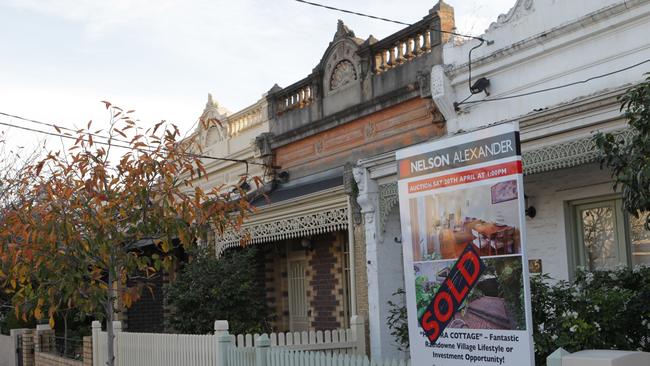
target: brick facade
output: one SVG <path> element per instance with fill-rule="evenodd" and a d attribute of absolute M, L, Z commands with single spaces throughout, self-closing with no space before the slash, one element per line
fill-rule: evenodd
<path fill-rule="evenodd" d="M 82 361 L 79 361 L 65 358 L 57 356 L 58 355 L 42 352 L 35 352 L 35 362 L 34 366 L 83 366 L 87 365 Z M 90 364 L 92 365 L 92 360 Z"/>
<path fill-rule="evenodd" d="M 308 261 L 310 269 L 313 273 L 309 279 L 308 285 L 313 294 L 309 302 L 311 313 L 310 319 L 311 327 L 316 330 L 323 329 L 335 329 L 340 327 L 341 323 L 336 311 L 342 300 L 340 296 L 336 296 L 335 290 L 337 283 L 337 279 L 334 273 L 335 267 L 337 263 L 337 249 L 335 244 L 337 239 L 335 234 L 326 234 L 318 237 L 313 240 L 313 248 L 310 254 Z"/>
<path fill-rule="evenodd" d="M 23 358 L 22 363 L 23 366 L 92 366 L 92 337 L 88 336 L 83 338 L 82 360 L 75 360 L 59 356 L 55 352 L 55 334 L 53 330 L 49 329 L 38 329 L 36 330 L 29 330 L 22 335 L 22 343 L 21 345 Z"/>
<path fill-rule="evenodd" d="M 320 171 L 341 166 L 347 162 L 355 163 L 361 157 L 374 155 L 422 142 L 445 133 L 445 126 L 439 113 L 430 99 L 415 98 L 404 102 L 331 129 L 278 148 L 275 152 L 275 164 L 291 172 L 291 176 L 303 176 Z"/>
<path fill-rule="evenodd" d="M 347 243 L 347 232 L 341 231 L 311 237 L 312 248 L 307 250 L 300 246 L 300 239 L 295 239 L 266 244 L 263 257 L 266 301 L 273 316 L 271 321 L 271 325 L 274 331 L 290 331 L 290 325 L 288 272 L 287 263 L 289 258 L 303 258 L 308 266 L 305 273 L 306 289 L 306 300 L 308 308 L 309 328 L 317 330 L 335 329 L 347 326 L 348 322 L 346 311 L 345 299 L 343 265 L 344 257 L 342 249 Z"/>

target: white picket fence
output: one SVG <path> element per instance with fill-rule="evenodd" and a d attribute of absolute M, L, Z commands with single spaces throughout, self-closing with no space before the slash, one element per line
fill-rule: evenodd
<path fill-rule="evenodd" d="M 288 332 L 284 333 L 270 333 L 268 336 L 271 343 L 271 347 L 276 347 L 291 350 L 316 351 L 322 351 L 334 354 L 365 354 L 365 326 L 363 320 L 357 316 L 352 316 L 350 323 L 351 325 L 349 329 L 343 329 L 319 331 Z M 255 347 L 255 342 L 260 336 L 260 334 L 251 334 L 241 335 L 235 336 L 235 343 L 236 347 Z M 227 325 L 219 325 L 215 324 L 215 332 L 222 331 L 227 331 Z"/>
<path fill-rule="evenodd" d="M 360 366 L 365 364 L 361 361 L 365 354 L 365 326 L 363 320 L 355 315 L 351 320 L 351 329 L 326 331 L 315 331 L 296 333 L 285 333 L 230 335 L 227 321 L 215 321 L 215 335 L 159 334 L 122 332 L 121 322 L 114 322 L 115 337 L 114 344 L 116 366 L 168 366 L 177 365 L 200 366 L 257 366 L 263 361 L 256 356 L 260 351 L 271 350 L 264 355 L 264 361 L 269 357 L 268 362 L 288 357 L 297 360 L 305 359 L 311 362 L 309 357 L 320 360 L 329 360 L 331 366 L 345 365 Z M 98 366 L 107 364 L 107 333 L 101 330 L 100 322 L 92 322 L 93 350 L 93 365 Z M 303 364 L 294 363 L 298 366 Z"/>
<path fill-rule="evenodd" d="M 311 351 L 292 350 L 284 348 L 272 348 L 271 342 L 267 335 L 262 335 L 256 339 L 256 347 L 235 348 L 231 337 L 224 335 L 219 338 L 219 343 L 220 347 L 223 351 L 224 358 L 220 361 L 220 365 L 231 366 L 411 366 L 410 361 L 400 360 L 379 361 L 375 360 L 369 360 L 367 356 L 363 355 L 341 354 L 328 354 L 323 352 Z"/>

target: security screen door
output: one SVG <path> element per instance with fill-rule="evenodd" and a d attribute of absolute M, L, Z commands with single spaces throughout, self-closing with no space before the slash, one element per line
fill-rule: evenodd
<path fill-rule="evenodd" d="M 288 262 L 288 281 L 289 303 L 290 331 L 294 332 L 296 331 L 300 332 L 309 330 L 309 318 L 307 298 L 307 284 L 306 275 L 307 261 L 304 259 L 292 259 L 290 258 Z"/>

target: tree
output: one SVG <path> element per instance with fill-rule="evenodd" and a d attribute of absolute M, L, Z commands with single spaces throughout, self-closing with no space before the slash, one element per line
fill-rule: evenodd
<path fill-rule="evenodd" d="M 614 189 L 621 187 L 623 195 L 623 203 L 626 210 L 637 218 L 642 211 L 650 211 L 650 75 L 645 81 L 631 88 L 620 98 L 621 104 L 621 110 L 625 110 L 625 116 L 634 134 L 630 141 L 626 141 L 621 136 L 610 133 L 598 133 L 595 137 L 595 141 L 600 153 L 601 168 L 605 166 L 611 169 L 611 173 L 614 180 Z M 647 215 L 645 225 L 646 230 L 650 230 L 650 215 Z"/>
<path fill-rule="evenodd" d="M 53 324 L 57 311 L 75 309 L 88 314 L 97 314 L 106 320 L 108 356 L 108 366 L 114 365 L 113 332 L 113 317 L 119 302 L 128 308 L 138 297 L 142 286 L 129 285 L 140 276 L 147 277 L 171 267 L 173 242 L 189 247 L 210 228 L 223 231 L 228 227 L 239 227 L 250 208 L 241 190 L 236 187 L 222 191 L 219 186 L 207 191 L 193 185 L 194 180 L 207 177 L 201 158 L 191 153 L 196 147 L 192 139 L 177 141 L 180 135 L 177 127 L 163 121 L 144 131 L 138 127 L 132 116 L 133 111 L 128 111 L 104 102 L 110 116 L 107 130 L 91 131 L 92 121 L 86 127 L 69 134 L 58 130 L 75 141 L 67 151 L 51 152 L 43 159 L 26 167 L 26 174 L 13 182 L 17 198 L 6 207 L 0 225 L 0 238 L 4 239 L 0 254 L 4 268 L 0 276 L 12 293 L 16 314 L 37 319 L 46 318 Z M 162 255 L 141 256 L 136 249 L 143 243 L 156 244 Z"/>
<path fill-rule="evenodd" d="M 15 182 L 19 181 L 26 173 L 25 167 L 37 161 L 44 141 L 39 141 L 36 145 L 34 149 L 29 149 L 22 146 L 15 146 L 13 149 L 7 141 L 13 139 L 9 130 L 0 131 L 0 219 L 5 216 L 4 209 L 17 198 L 15 195 L 16 191 Z M 15 328 L 24 328 L 33 324 L 33 318 L 26 322 L 13 314 L 11 302 L 11 296 L 0 288 L 0 333 L 5 334 L 9 334 L 9 330 Z M 0 266 L 0 271 L 6 270 Z"/>
<path fill-rule="evenodd" d="M 214 252 L 202 250 L 192 255 L 192 260 L 179 274 L 174 282 L 165 287 L 165 300 L 174 310 L 167 324 L 177 332 L 204 334 L 212 332 L 215 320 L 228 319 L 230 331 L 234 334 L 253 333 L 262 333 L 270 330 L 264 325 L 268 323 L 268 310 L 265 300 L 265 293 L 259 290 L 264 287 L 258 280 L 258 268 L 254 264 L 259 262 L 256 258 L 258 249 L 252 247 L 241 249 L 232 249 L 225 252 L 221 258 L 215 258 Z"/>

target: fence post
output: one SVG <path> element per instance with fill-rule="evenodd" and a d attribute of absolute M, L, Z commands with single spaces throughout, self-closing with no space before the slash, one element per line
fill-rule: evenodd
<path fill-rule="evenodd" d="M 100 365 L 99 354 L 99 333 L 101 330 L 101 323 L 98 321 L 93 321 L 91 325 L 92 335 L 92 365 L 96 366 Z"/>
<path fill-rule="evenodd" d="M 22 365 L 25 366 L 34 366 L 35 362 L 34 340 L 36 332 L 31 329 L 22 334 L 22 343 L 21 347 L 23 352 L 23 356 Z"/>
<path fill-rule="evenodd" d="M 218 361 L 218 366 L 226 366 L 226 359 L 222 356 L 227 353 L 226 349 L 228 345 L 222 344 L 221 338 L 225 336 L 230 337 L 229 332 L 229 326 L 228 321 L 224 320 L 216 320 L 214 323 L 214 335 L 216 343 L 216 357 Z"/>
<path fill-rule="evenodd" d="M 256 361 L 255 366 L 267 366 L 267 355 L 270 348 L 270 340 L 267 334 L 263 334 L 255 340 L 255 353 Z"/>
<path fill-rule="evenodd" d="M 231 345 L 232 341 L 232 337 L 227 332 L 217 337 L 217 354 L 218 366 L 228 366 L 228 362 L 229 352 Z"/>
<path fill-rule="evenodd" d="M 93 366 L 93 358 L 94 356 L 92 344 L 92 337 L 90 336 L 85 336 L 81 339 L 83 339 L 82 354 L 82 358 L 83 366 Z"/>
<path fill-rule="evenodd" d="M 560 347 L 555 351 L 547 357 L 547 366 L 562 366 L 562 358 L 565 356 L 570 354 L 569 352 Z"/>
<path fill-rule="evenodd" d="M 20 347 L 21 349 L 23 344 L 19 343 L 19 337 L 29 331 L 29 329 L 27 328 L 21 328 L 19 329 L 11 329 L 10 332 L 11 337 L 13 346 L 14 354 L 13 361 L 10 365 L 18 365 L 19 363 L 18 358 L 19 352 L 18 354 Z"/>
<path fill-rule="evenodd" d="M 34 348 L 35 352 L 51 352 L 54 348 L 54 332 L 49 324 L 38 324 L 36 327 L 36 331 L 34 341 Z"/>
<path fill-rule="evenodd" d="M 228 334 L 229 329 L 229 325 L 227 320 L 216 320 L 214 323 L 214 332 L 215 336 L 219 337 L 223 335 Z"/>
<path fill-rule="evenodd" d="M 350 325 L 353 337 L 356 344 L 355 350 L 355 354 L 362 355 L 366 355 L 366 345 L 365 324 L 365 320 L 361 316 L 357 315 L 353 315 L 350 320 Z"/>

